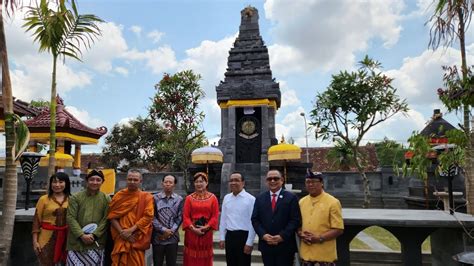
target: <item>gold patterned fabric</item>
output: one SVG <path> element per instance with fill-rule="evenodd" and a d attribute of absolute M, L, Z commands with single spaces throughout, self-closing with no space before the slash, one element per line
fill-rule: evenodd
<path fill-rule="evenodd" d="M 68 199 L 67 196 L 63 202 L 59 202 L 52 196 L 44 195 L 38 200 L 34 217 L 32 233 L 38 233 L 38 242 L 42 250 L 42 251 L 38 256 L 39 264 L 45 266 L 54 265 L 53 261 L 55 244 L 57 236 L 56 231 L 42 228 L 42 223 L 48 223 L 55 226 L 62 226 L 66 225 L 66 215 L 68 203 Z"/>

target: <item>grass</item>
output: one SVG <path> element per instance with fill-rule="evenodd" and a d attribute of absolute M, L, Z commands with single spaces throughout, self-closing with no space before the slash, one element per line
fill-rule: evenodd
<path fill-rule="evenodd" d="M 383 244 L 391 249 L 395 251 L 401 251 L 401 246 L 398 240 L 387 230 L 377 226 L 372 226 L 364 230 L 364 232 Z M 350 249 L 371 250 L 369 246 L 362 241 L 354 237 L 350 244 Z M 431 252 L 430 237 L 429 237 L 422 243 L 422 252 Z M 180 226 L 179 231 L 181 241 L 184 241 L 184 232 Z"/>
<path fill-rule="evenodd" d="M 389 232 L 386 230 L 380 227 L 375 226 L 371 226 L 371 227 L 364 229 L 364 232 L 372 237 L 389 248 L 396 251 L 400 251 L 401 250 L 399 241 Z"/>
<path fill-rule="evenodd" d="M 400 251 L 401 247 L 400 243 L 396 237 L 394 236 L 387 230 L 377 226 L 372 226 L 363 230 L 364 232 L 372 237 L 389 248 L 395 251 Z M 431 252 L 430 240 L 430 236 L 422 243 L 422 252 Z M 359 249 L 360 243 L 359 245 L 360 240 L 355 237 L 351 244 L 351 248 L 357 248 L 353 247 L 353 243 Z M 370 250 L 370 247 L 366 248 Z M 361 243 L 364 244 L 366 243 Z"/>
<path fill-rule="evenodd" d="M 350 249 L 369 250 L 371 250 L 371 248 L 363 242 L 357 238 L 355 238 L 351 241 L 350 245 Z"/>

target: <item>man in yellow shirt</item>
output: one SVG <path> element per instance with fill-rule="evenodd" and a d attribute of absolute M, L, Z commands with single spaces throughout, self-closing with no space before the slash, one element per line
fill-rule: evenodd
<path fill-rule="evenodd" d="M 300 251 L 300 256 L 303 266 L 312 266 L 316 265 L 327 266 L 337 265 L 334 263 L 337 259 L 336 238 L 343 233 L 344 226 L 342 216 L 342 208 L 339 200 L 324 191 L 323 176 L 321 173 L 313 173 L 308 171 L 305 181 L 305 185 L 309 195 L 302 198 L 299 202 L 302 219 L 302 226 L 298 231 L 301 240 Z"/>

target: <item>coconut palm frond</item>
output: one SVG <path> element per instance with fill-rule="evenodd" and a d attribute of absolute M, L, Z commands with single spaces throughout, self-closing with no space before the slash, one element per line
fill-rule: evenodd
<path fill-rule="evenodd" d="M 13 117 L 15 126 L 15 135 L 16 139 L 15 144 L 16 142 L 15 149 L 15 160 L 17 160 L 28 146 L 29 141 L 30 137 L 30 133 L 28 128 L 26 124 L 18 115 L 14 114 L 13 113 Z"/>
<path fill-rule="evenodd" d="M 438 48 L 442 44 L 447 47 L 451 46 L 459 38 L 458 25 L 460 21 L 463 24 L 465 28 L 468 28 L 472 17 L 472 5 L 470 0 L 439 0 L 436 5 L 434 13 L 426 24 L 430 24 L 430 40 L 428 46 L 434 49 Z"/>
<path fill-rule="evenodd" d="M 81 48 L 90 49 L 93 43 L 101 33 L 98 23 L 104 22 L 97 16 L 90 14 L 81 15 L 77 13 L 77 8 L 75 1 L 71 1 L 72 11 L 67 8 L 64 1 L 61 0 L 56 10 L 49 8 L 47 0 L 41 0 L 38 6 L 34 7 L 30 7 L 25 18 L 25 23 L 23 26 L 27 31 L 33 31 L 34 41 L 39 43 L 41 52 L 45 51 L 50 52 L 56 56 L 61 55 L 65 57 L 71 57 L 80 61 L 82 54 Z"/>

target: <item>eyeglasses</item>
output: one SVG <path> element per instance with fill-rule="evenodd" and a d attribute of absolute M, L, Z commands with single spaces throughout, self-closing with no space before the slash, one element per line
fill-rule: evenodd
<path fill-rule="evenodd" d="M 279 181 L 280 179 L 280 177 L 269 177 L 265 179 L 269 182 L 274 181 Z"/>

